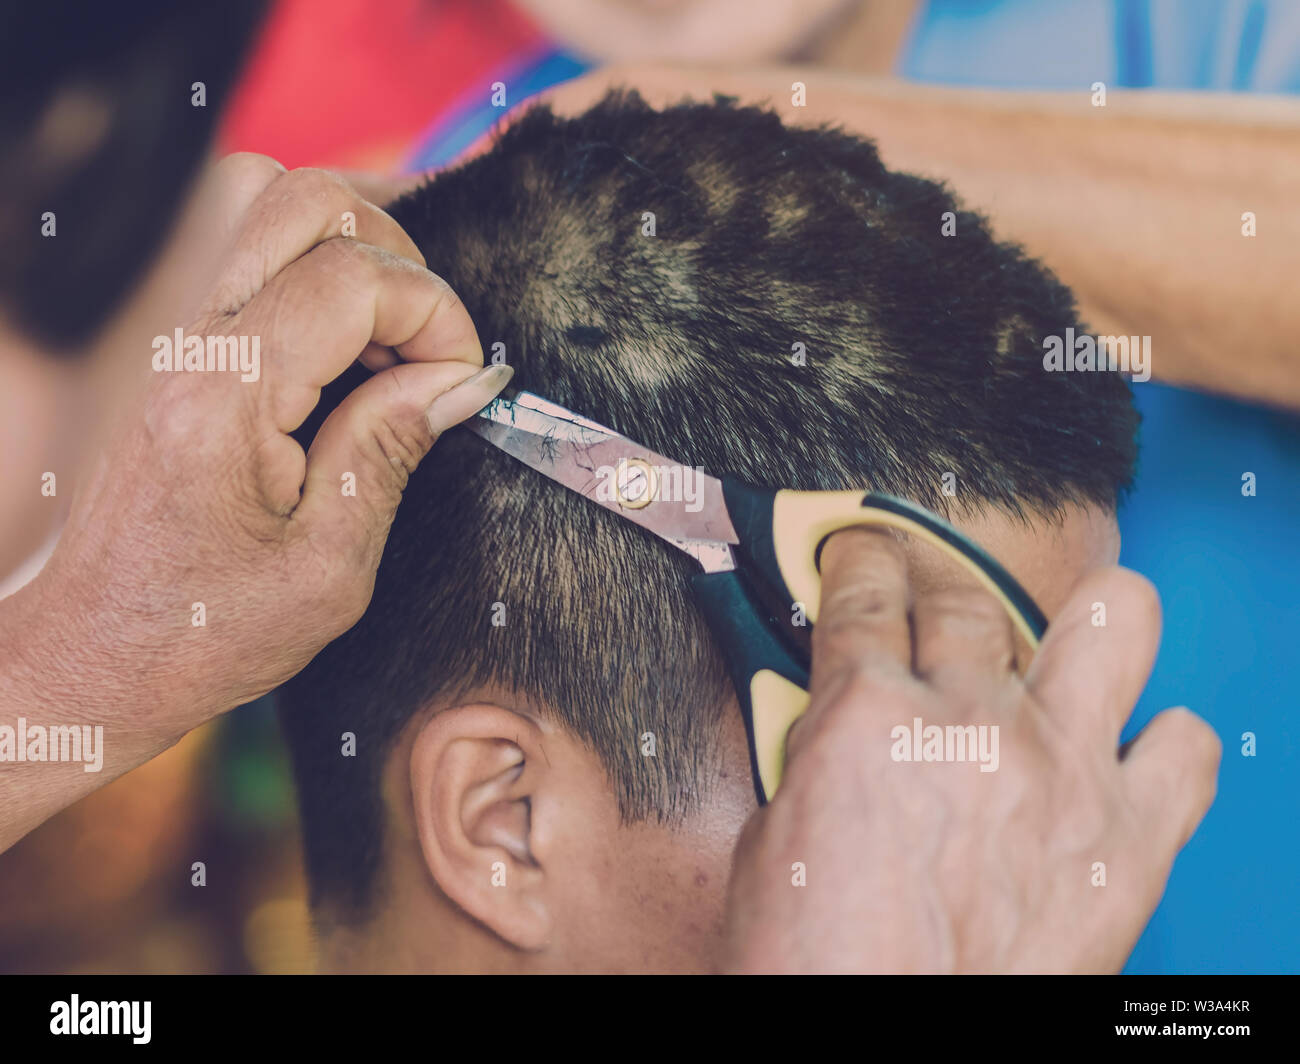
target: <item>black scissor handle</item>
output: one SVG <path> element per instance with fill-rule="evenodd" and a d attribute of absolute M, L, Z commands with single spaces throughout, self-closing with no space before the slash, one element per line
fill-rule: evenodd
<path fill-rule="evenodd" d="M 724 477 L 723 492 L 738 539 L 742 562 L 793 608 L 799 607 L 809 623 L 815 623 L 820 607 L 819 549 L 828 535 L 855 525 L 899 528 L 940 549 L 974 575 L 1000 601 L 1029 645 L 1036 649 L 1047 626 L 1046 618 L 1028 593 L 997 561 L 940 517 L 908 501 L 882 493 L 767 490 Z M 742 572 L 702 573 L 692 579 L 697 599 L 726 661 L 745 720 L 756 791 L 760 805 L 771 799 L 781 781 L 788 729 L 808 707 L 808 667 L 781 634 L 782 621 L 773 616 Z"/>
<path fill-rule="evenodd" d="M 853 491 L 773 491 L 723 477 L 723 492 L 745 561 L 791 603 L 801 603 L 810 622 L 815 623 L 820 605 L 819 546 L 836 531 L 855 526 L 893 527 L 902 530 L 935 547 L 962 566 L 1002 603 L 1012 620 L 1031 647 L 1036 648 L 1046 628 L 1046 618 L 1033 599 L 995 559 L 942 518 L 913 503 L 885 493 Z"/>
<path fill-rule="evenodd" d="M 692 579 L 693 591 L 729 671 L 746 726 L 755 791 L 760 805 L 769 801 L 779 785 L 785 758 L 785 739 L 792 724 L 807 710 L 809 675 L 806 664 L 796 656 L 780 636 L 777 619 L 770 615 L 742 573 L 734 571 L 696 574 Z"/>

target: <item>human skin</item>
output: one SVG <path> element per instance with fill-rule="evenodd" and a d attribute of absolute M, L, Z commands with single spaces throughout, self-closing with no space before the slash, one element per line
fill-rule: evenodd
<path fill-rule="evenodd" d="M 987 594 L 962 590 L 922 599 L 909 611 L 905 556 L 889 538 L 856 529 L 833 537 L 822 554 L 825 593 L 814 648 L 810 706 L 788 736 L 785 779 L 776 799 L 746 824 L 733 866 L 724 970 L 736 972 L 1094 973 L 1119 971 L 1162 895 L 1174 857 L 1192 835 L 1213 800 L 1222 744 L 1205 722 L 1182 707 L 1159 713 L 1135 739 L 1116 752 L 1120 732 L 1149 675 L 1159 638 L 1159 603 L 1150 583 L 1115 566 L 1086 574 L 1059 611 L 1023 678 L 1007 667 L 1011 648 L 1007 623 Z M 898 763 L 887 752 L 886 727 L 917 718 L 961 727 L 996 720 L 1002 760 L 984 783 L 944 762 Z M 777 875 L 791 856 L 812 850 L 819 854 L 816 889 L 794 891 Z M 835 906 L 835 922 L 817 916 L 827 904 Z M 1098 624 L 1097 603 L 1106 605 L 1105 623 Z M 845 742 L 860 756 L 842 757 Z"/>
<path fill-rule="evenodd" d="M 243 313 L 276 353 L 278 325 L 317 355 L 348 363 L 357 353 L 375 369 L 396 361 L 390 343 L 409 359 L 394 376 L 431 378 L 411 389 L 378 375 L 392 406 L 352 405 L 336 423 L 334 467 L 360 469 L 361 500 L 342 525 L 311 522 L 325 537 L 341 536 L 353 560 L 342 569 L 322 569 L 314 552 L 291 554 L 283 508 L 248 508 L 265 491 L 298 495 L 299 457 L 291 470 L 268 458 L 298 456 L 272 433 L 266 447 L 248 453 L 248 424 L 229 417 L 228 396 L 213 396 L 203 376 L 167 379 L 167 392 L 150 396 L 158 378 L 143 372 L 144 424 L 124 414 L 123 431 L 98 453 L 53 561 L 34 583 L 0 605 L 0 705 L 7 717 L 74 719 L 107 727 L 104 772 L 88 775 L 78 765 L 0 766 L 0 844 L 7 845 L 57 810 L 164 749 L 191 728 L 283 679 L 362 609 L 404 473 L 432 442 L 436 430 L 469 415 L 490 397 L 477 393 L 424 410 L 428 397 L 476 368 L 477 359 L 456 357 L 466 339 L 442 284 L 404 257 L 402 239 L 338 180 L 315 172 L 285 175 L 266 159 L 227 163 L 223 215 L 240 257 L 200 285 L 223 320 L 199 326 L 238 332 Z M 343 958 L 382 967 L 432 967 L 426 952 L 435 929 L 463 948 L 478 868 L 474 846 L 456 842 L 458 826 L 513 847 L 522 868 L 536 863 L 519 844 L 519 803 L 509 793 L 497 801 L 502 783 L 532 785 L 541 766 L 557 762 L 571 770 L 544 779 L 563 800 L 536 802 L 527 846 L 567 845 L 567 858 L 545 864 L 547 872 L 571 874 L 595 853 L 606 857 L 587 886 L 590 913 L 577 913 L 571 899 L 583 897 L 553 874 L 508 919 L 486 912 L 509 936 L 474 954 L 477 967 L 517 965 L 523 955 L 532 969 L 616 967 L 690 970 L 719 964 L 722 891 L 732 843 L 753 802 L 744 742 L 734 710 L 719 737 L 719 777 L 704 811 L 673 833 L 647 825 L 622 829 L 603 773 L 585 749 L 513 712 L 502 731 L 502 694 L 437 715 L 411 741 L 409 767 L 389 784 L 392 808 L 409 810 L 407 837 L 448 843 L 393 847 L 393 861 L 420 860 L 418 875 L 395 875 L 393 883 L 418 890 L 430 867 L 472 869 L 453 890 L 457 918 L 393 940 L 383 954 L 359 950 L 343 936 L 330 938 L 330 962 Z M 429 794 L 417 781 L 448 749 L 480 816 L 459 818 L 455 802 L 401 804 L 401 794 Z M 344 209 L 356 212 L 369 244 L 323 264 L 313 256 Z M 995 527 L 967 529 L 1004 559 L 1050 610 L 1052 594 L 1012 542 L 1003 544 Z M 611 955 L 605 938 L 629 897 L 652 926 Z M 565 927 L 587 929 L 558 952 L 537 937 L 563 917 Z M 221 623 L 190 631 L 190 603 L 205 598 Z M 348 321 L 358 304 L 369 309 L 367 331 L 349 339 Z M 416 336 L 433 329 L 432 364 L 422 367 Z M 492 760 L 525 749 L 532 773 Z M 554 810 L 583 808 L 587 822 L 557 824 Z M 317 291 L 317 283 L 346 285 L 350 299 Z M 289 375 L 289 405 L 310 395 Z M 406 326 L 385 324 L 388 310 L 412 315 Z M 396 453 L 372 445 L 397 440 L 411 444 Z M 266 358 L 266 375 L 294 366 Z M 371 293 L 380 286 L 396 304 L 388 308 Z M 457 743 L 441 742 L 453 725 L 463 728 Z M 317 446 L 307 458 L 307 474 L 323 455 Z M 917 587 L 926 588 L 925 565 L 917 562 Z M 419 908 L 395 903 L 387 918 Z M 464 954 L 448 946 L 441 963 Z M 346 310 L 341 322 L 321 309 Z M 296 184 L 273 195 L 277 180 Z"/>
<path fill-rule="evenodd" d="M 0 637 L 7 655 L 0 672 L 0 705 L 8 716 L 67 707 L 85 721 L 104 722 L 119 734 L 105 773 L 95 778 L 58 768 L 19 780 L 10 766 L 0 767 L 0 849 L 81 794 L 147 759 L 192 727 L 287 674 L 361 608 L 372 568 L 404 469 L 430 445 L 437 429 L 422 430 L 413 417 L 420 404 L 401 384 L 390 392 L 401 400 L 376 423 L 362 402 L 352 407 L 354 422 L 368 423 L 360 434 L 373 443 L 378 429 L 399 429 L 386 439 L 401 442 L 400 454 L 384 451 L 371 465 L 392 478 L 377 494 L 385 503 L 366 513 L 350 535 L 365 539 L 365 563 L 346 566 L 347 576 L 323 573 L 312 558 L 304 601 L 293 570 L 305 555 L 293 559 L 262 539 L 224 518 L 270 483 L 282 490 L 292 478 L 257 454 L 222 485 L 225 493 L 209 498 L 182 490 L 197 477 L 193 467 L 172 466 L 169 480 L 134 482 L 127 476 L 104 477 L 102 465 L 92 481 L 92 497 L 138 499 L 132 489 L 146 487 L 168 519 L 145 529 L 130 525 L 103 524 L 97 541 L 86 513 L 74 513 L 68 547 L 40 580 L 0 609 Z M 181 602 L 191 596 L 195 572 L 207 588 L 219 587 L 236 608 L 225 620 L 241 638 L 207 645 L 201 655 L 188 646 L 164 656 L 159 647 L 176 648 L 171 617 L 158 626 L 158 591 Z M 308 284 L 297 309 L 293 297 L 276 301 L 269 317 L 291 329 L 298 314 L 319 326 L 340 303 L 363 302 L 370 291 L 365 282 L 346 285 L 350 298 L 316 301 Z M 194 423 L 165 415 L 172 404 L 155 399 L 164 431 L 155 442 L 184 456 L 200 434 Z M 179 564 L 147 550 L 115 557 L 113 538 L 121 530 L 164 542 L 181 544 Z M 154 448 L 128 442 L 105 457 L 123 462 L 116 470 L 145 468 Z M 286 228 L 284 213 L 269 216 L 251 247 L 275 261 L 274 235 Z M 293 201 L 313 201 L 331 220 L 339 205 L 322 188 Z M 369 345 L 360 354 L 375 368 L 392 365 L 395 357 Z M 230 455 L 218 443 L 202 456 L 205 462 L 224 463 Z M 434 299 L 434 312 L 446 324 L 456 303 Z M 0 329 L 0 343 L 7 351 L 23 345 L 23 339 Z M 410 270 L 379 255 L 380 274 Z M 108 572 L 114 577 L 107 599 L 93 575 Z M 304 639 L 298 622 L 305 615 L 318 625 Z M 178 404 L 184 413 L 200 415 L 204 403 Z M 187 554 L 214 532 L 208 553 Z M 402 378 L 432 378 L 431 371 L 406 372 Z M 236 663 L 249 669 L 251 675 L 234 676 Z M 261 623 L 276 616 L 293 624 Z M 130 621 L 124 639 L 117 622 Z M 233 306 L 222 301 L 215 309 L 228 312 Z M 300 254 L 327 240 L 295 249 Z M 382 330 L 371 337 L 384 347 Z M 304 392 L 317 385 L 298 381 Z M 474 406 L 464 399 L 464 417 Z M 197 417 L 207 425 L 222 420 Z M 124 518 L 121 507 L 110 516 Z"/>
<path fill-rule="evenodd" d="M 289 173 L 267 157 L 244 155 L 225 160 L 216 179 L 217 225 L 192 252 L 220 260 L 187 335 L 258 335 L 262 349 L 261 377 L 255 383 L 213 373 L 151 374 L 136 402 L 120 410 L 114 434 L 88 463 L 57 547 L 36 580 L 0 603 L 0 716 L 104 727 L 104 768 L 89 774 L 77 763 L 0 763 L 0 850 L 83 795 L 163 751 L 196 726 L 279 685 L 359 617 L 369 600 L 375 570 L 406 479 L 443 430 L 485 405 L 508 380 L 508 373 L 482 368 L 482 350 L 466 311 L 394 221 L 336 176 L 310 169 Z M 381 371 L 354 392 L 326 423 L 307 455 L 288 435 L 315 407 L 320 388 L 359 358 Z M 356 474 L 356 495 L 343 495 L 339 481 L 348 472 Z M 346 213 L 355 219 L 356 237 L 338 235 Z M 205 604 L 206 624 L 193 625 L 195 602 Z M 136 366 L 150 364 L 151 348 L 140 346 Z"/>
<path fill-rule="evenodd" d="M 7 457 L 0 465 L 0 497 L 12 502 L 0 510 L 0 582 L 56 532 L 65 510 L 60 497 L 41 494 L 42 477 L 48 472 L 66 470 L 75 426 L 63 398 L 70 390 L 75 373 L 68 365 L 44 358 L 34 350 L 14 346 L 0 362 L 0 448 Z M 67 477 L 64 488 L 71 488 L 72 478 Z M 53 490 L 60 488 L 56 477 Z"/>
<path fill-rule="evenodd" d="M 384 871 L 373 919 L 359 928 L 337 924 L 328 907 L 321 912 L 324 968 L 333 971 L 538 972 L 715 972 L 726 963 L 726 898 L 733 852 L 745 822 L 756 808 L 743 723 L 733 700 L 724 711 L 714 774 L 697 811 L 678 826 L 620 823 L 617 800 L 594 753 L 545 713 L 503 690 L 478 689 L 452 705 L 428 706 L 403 733 L 385 766 L 384 801 L 387 817 Z M 987 509 L 955 523 L 1002 560 L 1052 618 L 1087 577 L 1113 570 L 1120 542 L 1114 517 L 1094 506 L 1069 506 L 1056 521 L 1036 517 L 1030 525 Z M 925 546 L 910 540 L 902 546 L 911 598 L 924 609 L 977 610 L 992 602 L 970 575 Z M 1029 648 L 1012 643 L 1009 622 L 1002 617 L 1008 657 L 1028 666 Z M 1137 615 L 1116 620 L 1128 629 L 1151 623 L 1149 601 Z M 492 867 L 500 861 L 506 885 L 493 886 Z"/>
<path fill-rule="evenodd" d="M 680 62 L 753 63 L 787 55 L 814 44 L 827 26 L 842 24 L 851 9 L 881 5 L 861 5 L 852 0 L 712 0 L 681 2 L 658 0 L 518 0 L 519 4 L 553 37 L 580 53 L 610 61 L 673 59 Z"/>

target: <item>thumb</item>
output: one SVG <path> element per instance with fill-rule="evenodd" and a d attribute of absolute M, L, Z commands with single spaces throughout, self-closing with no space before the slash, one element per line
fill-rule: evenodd
<path fill-rule="evenodd" d="M 496 397 L 514 373 L 510 366 L 469 367 L 459 362 L 405 362 L 377 374 L 353 390 L 325 420 L 309 450 L 303 495 L 293 517 L 316 538 L 364 552 L 376 568 L 388 530 L 409 477 L 443 431 L 474 414 Z"/>

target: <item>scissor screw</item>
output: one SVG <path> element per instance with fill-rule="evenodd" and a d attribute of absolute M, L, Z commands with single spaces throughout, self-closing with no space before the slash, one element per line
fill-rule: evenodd
<path fill-rule="evenodd" d="M 658 486 L 658 476 L 653 466 L 641 459 L 625 459 L 619 461 L 615 471 L 614 483 L 617 500 L 622 507 L 630 509 L 639 509 L 648 506 L 656 497 Z"/>

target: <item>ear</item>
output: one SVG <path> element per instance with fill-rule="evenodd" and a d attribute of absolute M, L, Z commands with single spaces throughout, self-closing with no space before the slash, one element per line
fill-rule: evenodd
<path fill-rule="evenodd" d="M 530 717 L 495 704 L 474 703 L 441 710 L 424 723 L 414 739 L 409 767 L 415 824 L 425 865 L 444 894 L 465 912 L 519 950 L 539 950 L 550 943 L 557 916 L 557 875 L 548 873 L 546 833 L 535 820 L 535 804 L 553 810 L 556 802 L 534 803 L 537 797 L 564 786 L 548 763 L 541 744 L 546 737 L 541 725 Z"/>

